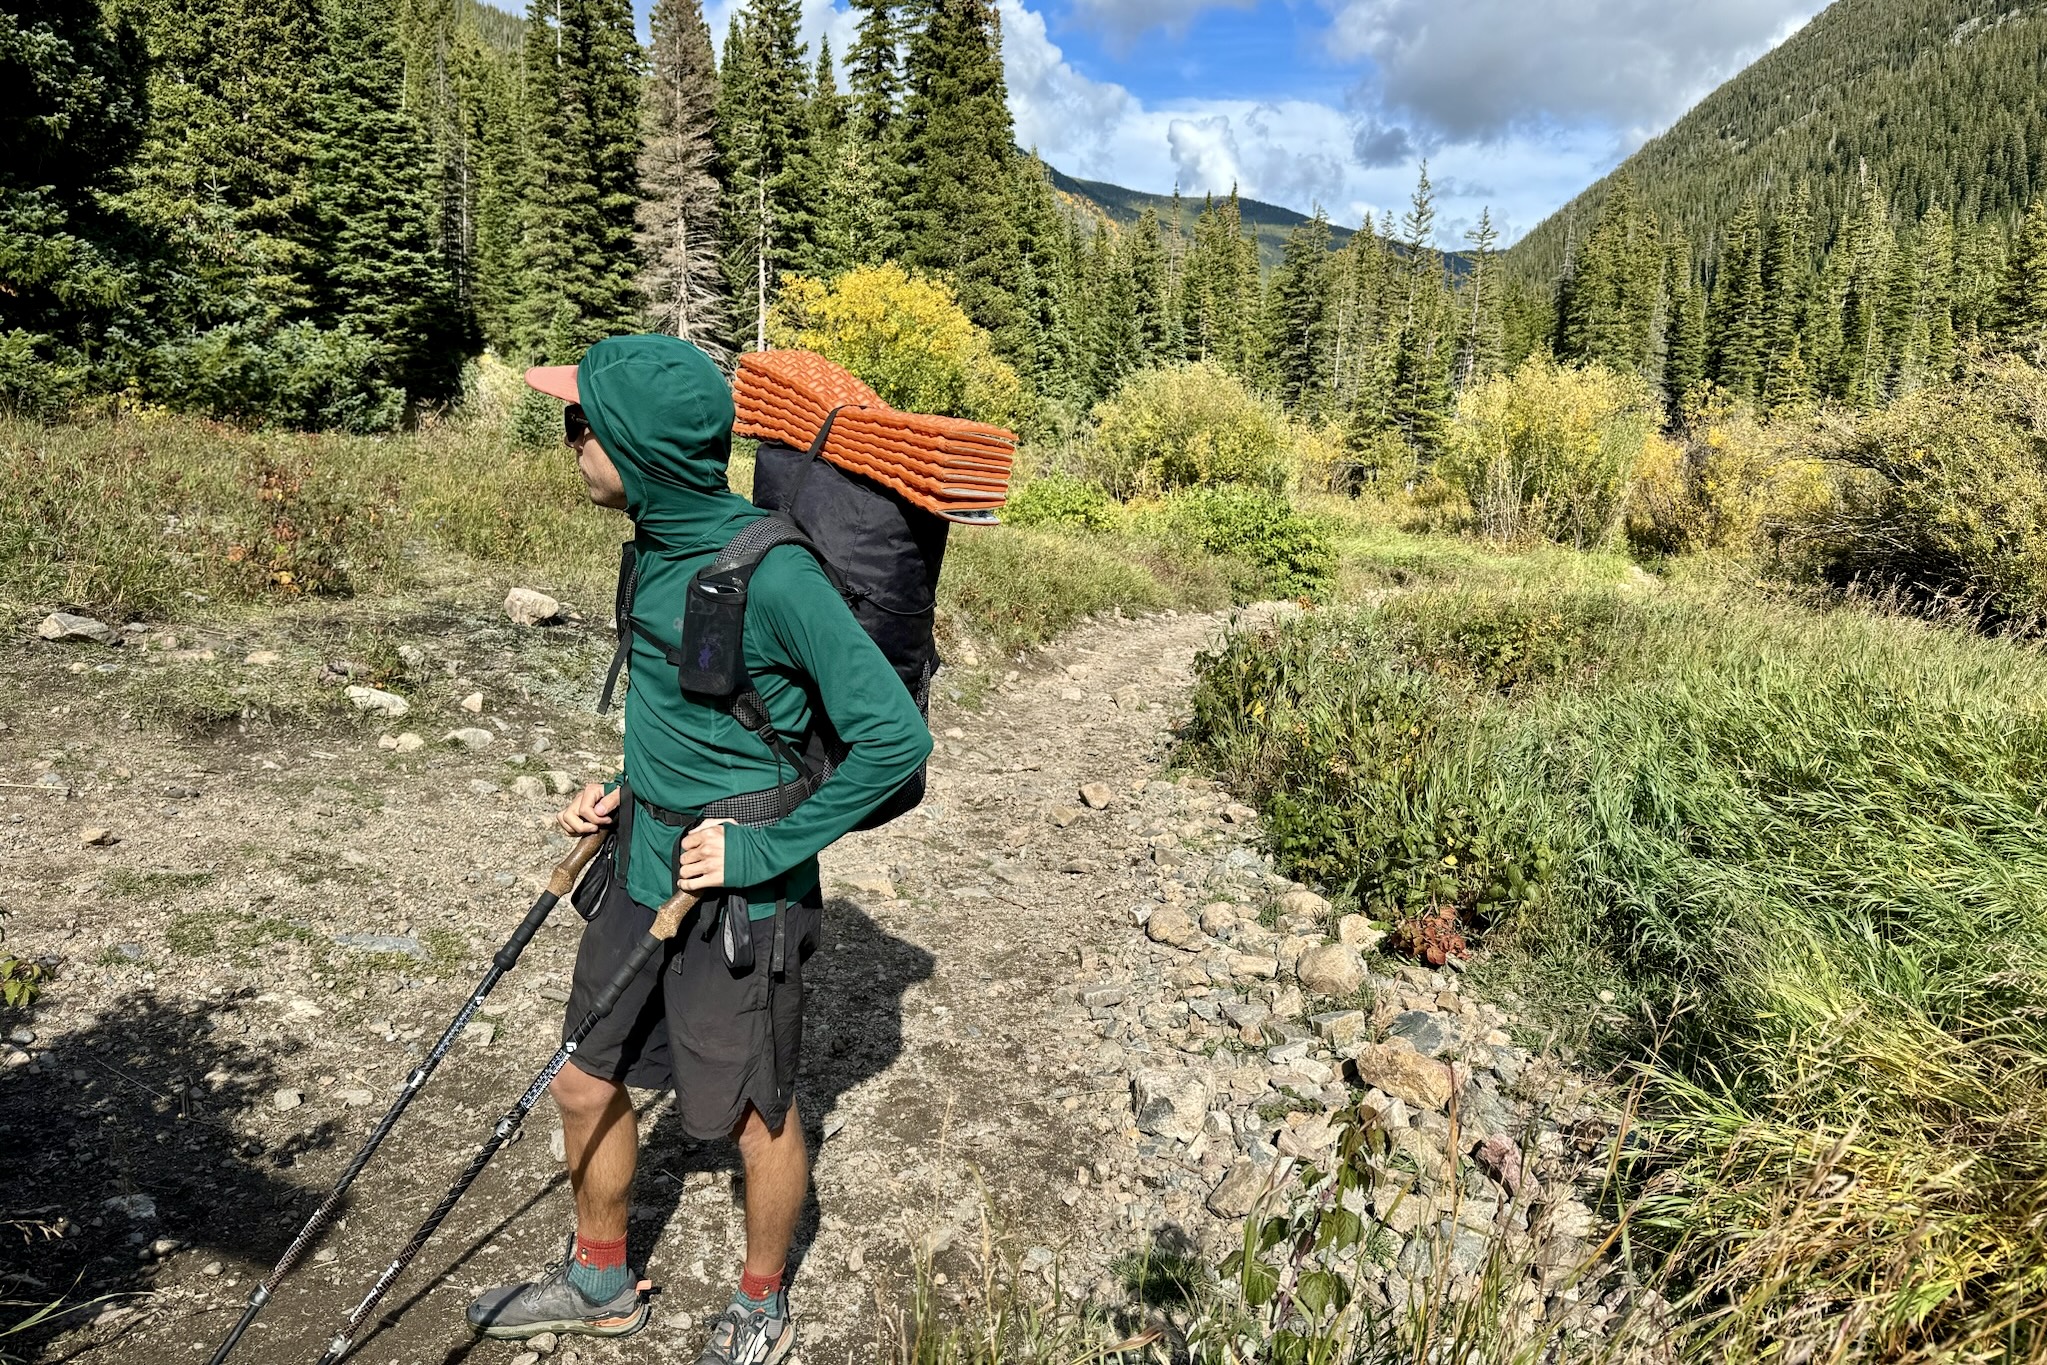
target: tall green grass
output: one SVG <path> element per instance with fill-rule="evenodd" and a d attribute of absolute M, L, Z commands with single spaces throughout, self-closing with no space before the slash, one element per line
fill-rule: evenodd
<path fill-rule="evenodd" d="M 17 610 L 68 606 L 115 618 L 176 619 L 232 606 L 299 597 L 394 592 L 413 585 L 427 572 L 425 550 L 560 581 L 595 581 L 613 561 L 621 523 L 589 506 L 566 450 L 524 448 L 478 423 L 386 437 L 252 433 L 191 418 L 44 426 L 20 421 L 0 422 L 0 602 Z"/>
<path fill-rule="evenodd" d="M 2047 663 L 2035 650 L 1851 610 L 1819 614 L 1714 593 L 1495 588 L 1415 592 L 1374 611 L 1309 617 L 1235 639 L 1205 663 L 1192 736 L 1221 774 L 1262 804 L 1289 865 L 1341 882 L 1394 916 L 1447 907 L 1489 931 L 1523 986 L 1548 995 L 1563 1017 L 1613 1019 L 1591 1041 L 1642 1074 L 1652 1154 L 1633 1172 L 1637 1235 L 1669 1257 L 1697 1350 L 1729 1359 L 2037 1359 L 2047 1354 Z"/>

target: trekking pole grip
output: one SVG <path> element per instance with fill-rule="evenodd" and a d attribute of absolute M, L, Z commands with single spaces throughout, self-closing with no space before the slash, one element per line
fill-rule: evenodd
<path fill-rule="evenodd" d="M 678 891 L 659 908 L 649 932 L 654 939 L 664 941 L 672 939 L 679 930 L 681 923 L 695 907 L 700 899 L 694 892 Z"/>
<path fill-rule="evenodd" d="M 608 832 L 597 831 L 579 839 L 550 875 L 547 890 L 557 899 L 568 894 L 573 888 L 582 871 L 598 855 Z"/>

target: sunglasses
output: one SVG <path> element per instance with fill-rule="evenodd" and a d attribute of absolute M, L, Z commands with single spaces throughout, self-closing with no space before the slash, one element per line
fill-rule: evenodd
<path fill-rule="evenodd" d="M 591 431 L 583 411 L 579 404 L 569 404 L 564 410 L 564 442 L 572 447 L 578 447 Z"/>

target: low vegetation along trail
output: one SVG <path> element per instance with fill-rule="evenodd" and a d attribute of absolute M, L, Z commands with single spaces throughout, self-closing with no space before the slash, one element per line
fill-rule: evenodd
<path fill-rule="evenodd" d="M 55 701 L 71 652 L 39 644 L 23 660 L 53 686 L 0 741 L 9 788 L 0 827 L 9 952 L 60 961 L 34 1017 L 0 1049 L 0 1155 L 13 1222 L 0 1257 L 11 1299 L 111 1296 L 70 1320 L 50 1359 L 202 1360 L 510 931 L 564 844 L 543 827 L 558 798 L 535 788 L 603 774 L 615 736 L 547 690 L 500 680 L 479 716 L 457 706 L 505 624 L 472 622 L 466 653 L 383 737 L 419 733 L 423 750 L 380 748 L 377 728 L 250 731 L 183 743 L 91 725 Z M 1171 958 L 1136 923 L 1183 857 L 1207 867 L 1195 906 L 1233 877 L 1241 900 L 1285 888 L 1247 846 L 1246 812 L 1196 780 L 1162 781 L 1172 716 L 1220 616 L 1168 615 L 1083 627 L 1025 675 L 998 682 L 979 712 L 940 704 L 931 794 L 919 812 L 828 853 L 826 938 L 815 962 L 801 1101 L 815 1156 L 815 1198 L 800 1230 L 794 1294 L 811 1362 L 869 1357 L 912 1285 L 914 1252 L 930 1253 L 945 1297 L 979 1284 L 985 1208 L 999 1250 L 1042 1284 L 1106 1292 L 1113 1258 L 1162 1230 L 1213 1245 L 1220 1224 L 1204 1205 L 1226 1160 L 1182 1147 L 1166 1171 L 1160 1141 L 1132 1126 L 1131 1070 L 1156 1048 L 1202 1060 L 1182 1005 L 1173 1041 L 1121 1017 Z M 359 1183 L 345 1217 L 270 1306 L 239 1353 L 250 1362 L 310 1358 L 554 1046 L 580 923 L 564 905 Z M 572 1221 L 553 1114 L 543 1105 L 403 1278 L 356 1358 L 378 1363 L 511 1360 L 522 1348 L 471 1340 L 460 1311 L 475 1288 L 529 1273 L 556 1255 Z M 660 1289 L 650 1329 L 625 1343 L 559 1342 L 556 1359 L 651 1361 L 691 1355 L 736 1272 L 743 1238 L 735 1151 L 682 1136 L 662 1096 L 644 1093 L 633 1255 Z M 188 639 L 90 647 L 90 661 L 193 653 Z M 263 642 L 249 635 L 214 639 L 206 667 L 230 666 Z M 440 739 L 463 726 L 491 734 L 481 749 Z"/>

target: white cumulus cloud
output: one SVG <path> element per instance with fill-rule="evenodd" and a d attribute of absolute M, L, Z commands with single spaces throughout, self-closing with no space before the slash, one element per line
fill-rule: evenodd
<path fill-rule="evenodd" d="M 1329 42 L 1337 59 L 1369 61 L 1372 70 L 1364 86 L 1385 108 L 1415 118 L 1434 136 L 1450 140 L 1498 137 L 1513 129 L 1590 119 L 1603 121 L 1632 144 L 1662 128 L 1698 98 L 1801 25 L 1824 5 L 1818 0 L 1390 0 L 1325 0 L 1333 12 Z"/>

